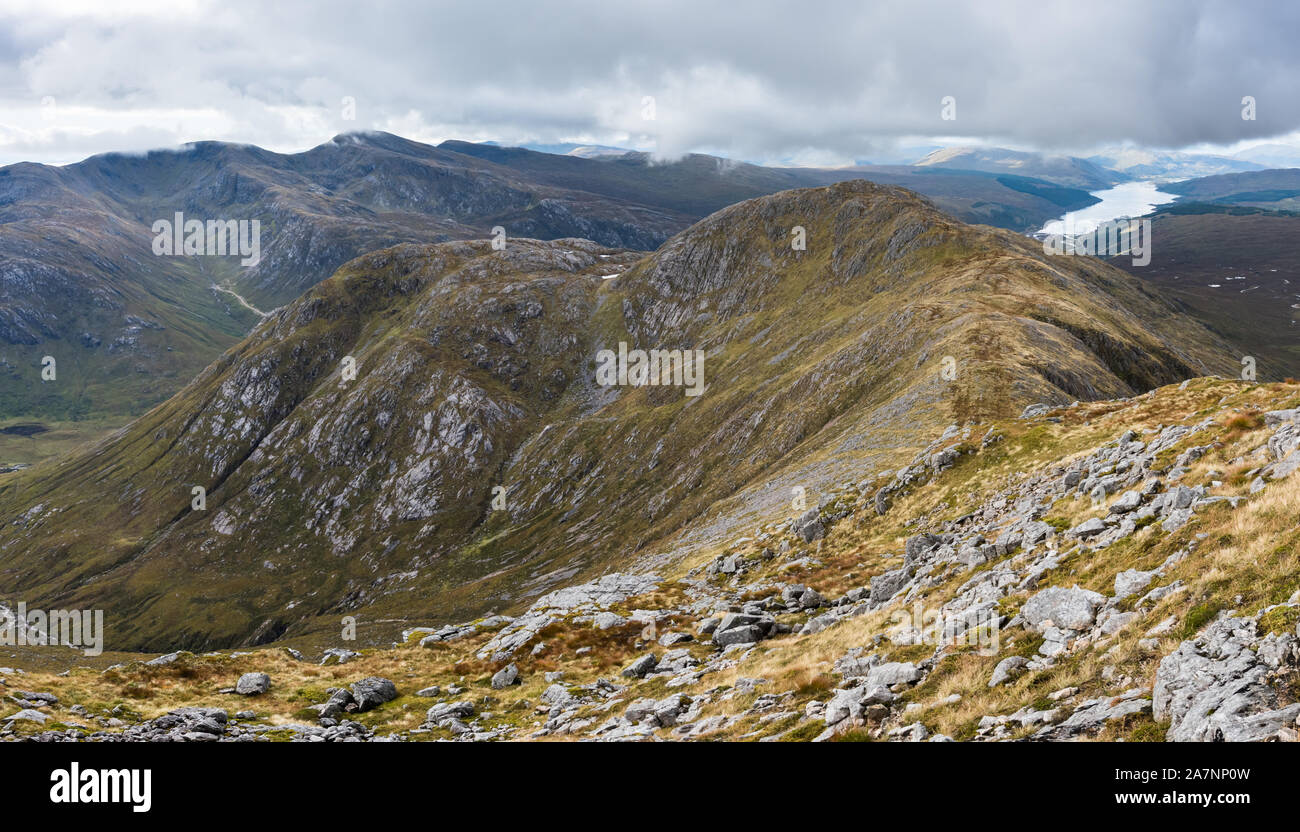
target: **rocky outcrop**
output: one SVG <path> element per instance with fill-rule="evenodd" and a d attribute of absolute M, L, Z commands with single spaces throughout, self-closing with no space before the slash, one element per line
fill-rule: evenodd
<path fill-rule="evenodd" d="M 1182 642 L 1176 650 L 1160 660 L 1153 694 L 1155 719 L 1170 721 L 1167 737 L 1172 741 L 1257 741 L 1274 737 L 1295 740 L 1300 703 L 1281 706 L 1279 681 L 1300 672 L 1300 634 L 1291 633 L 1259 635 L 1257 618 L 1226 615 L 1214 622 L 1197 638 Z"/>

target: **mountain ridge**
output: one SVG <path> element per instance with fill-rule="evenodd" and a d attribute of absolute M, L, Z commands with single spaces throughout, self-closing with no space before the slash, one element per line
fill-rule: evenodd
<path fill-rule="evenodd" d="M 491 238 L 498 227 L 511 237 L 584 237 L 609 246 L 651 250 L 701 217 L 734 202 L 786 189 L 866 176 L 934 192 L 944 208 L 966 219 L 1027 227 L 1091 200 L 1086 194 L 1036 180 L 979 174 L 922 175 L 910 169 L 770 169 L 702 156 L 654 165 L 644 154 L 589 159 L 459 142 L 434 147 L 386 133 L 343 134 L 303 153 L 281 154 L 247 145 L 203 141 L 178 149 L 136 154 L 109 153 L 59 168 L 24 163 L 0 169 L 0 368 L 0 419 L 106 420 L 113 425 L 170 395 L 257 322 L 252 309 L 269 310 L 288 302 L 356 256 L 391 245 Z M 195 220 L 257 220 L 262 234 L 259 263 L 242 269 L 236 257 L 159 257 L 152 249 L 154 223 L 178 214 Z M 48 354 L 60 362 L 61 382 L 40 384 L 41 363 Z"/>
<path fill-rule="evenodd" d="M 91 451 L 0 480 L 0 510 L 19 519 L 0 532 L 4 576 L 13 586 L 51 603 L 87 606 L 112 601 L 130 622 L 118 637 L 132 647 L 199 647 L 261 642 L 321 626 L 347 609 L 399 619 L 416 607 L 460 616 L 510 606 L 579 574 L 597 574 L 653 550 L 729 497 L 774 477 L 793 477 L 813 487 L 869 460 L 884 465 L 913 453 L 926 427 L 1011 414 L 1029 402 L 1111 398 L 1234 364 L 1234 351 L 1121 272 L 1089 258 L 1051 258 L 1016 234 L 959 224 L 907 190 L 855 181 L 752 200 L 721 210 L 645 257 L 581 241 L 512 241 L 500 252 L 486 240 L 399 247 L 363 256 L 267 319 L 179 394 Z M 634 347 L 705 350 L 706 394 L 693 399 L 675 388 L 600 389 L 590 375 L 595 352 L 623 341 Z M 492 486 L 506 488 L 507 509 L 489 509 Z M 206 509 L 188 510 L 194 485 L 206 488 Z M 354 382 L 340 378 L 345 355 L 360 367 Z M 789 244 L 796 224 L 806 228 L 807 249 Z M 947 356 L 959 370 L 951 383 L 940 375 Z M 177 566 L 199 580 L 175 582 Z M 89 530 L 116 528 L 112 541 Z M 115 494 L 111 505 L 88 494 Z"/>

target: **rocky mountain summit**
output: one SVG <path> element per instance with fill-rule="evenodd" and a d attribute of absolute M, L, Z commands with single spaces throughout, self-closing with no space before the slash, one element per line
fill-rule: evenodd
<path fill-rule="evenodd" d="M 1020 417 L 950 425 L 900 469 L 869 472 L 817 495 L 815 508 L 767 521 L 740 538 L 654 569 L 614 573 L 547 593 L 516 614 L 408 628 L 392 646 L 357 650 L 333 645 L 316 661 L 297 648 L 120 658 L 108 669 L 77 668 L 62 674 L 2 667 L 4 739 L 43 741 L 430 741 L 557 740 L 956 741 L 1296 741 L 1300 714 L 1300 569 L 1295 560 L 1300 502 L 1300 387 L 1204 378 L 1121 399 L 1028 407 Z"/>
<path fill-rule="evenodd" d="M 577 239 L 401 245 L 359 258 L 264 321 L 177 395 L 95 448 L 0 480 L 0 578 L 35 605 L 109 610 L 113 650 L 204 651 L 336 630 L 341 616 L 361 616 L 363 641 L 380 644 L 432 613 L 452 622 L 513 609 L 576 579 L 591 579 L 650 557 L 670 563 L 719 544 L 788 501 L 793 488 L 815 492 L 906 460 L 945 425 L 1015 415 L 1028 404 L 1126 396 L 1183 378 L 1237 366 L 1234 349 L 1162 303 L 1126 274 L 1087 257 L 1051 257 L 1015 234 L 959 224 L 907 190 L 853 182 L 754 199 L 722 210 L 645 255 Z M 676 387 L 597 384 L 597 356 L 621 350 L 689 350 L 702 356 L 702 396 Z M 931 471 L 961 457 L 951 436 L 871 494 L 875 510 L 885 510 Z"/>

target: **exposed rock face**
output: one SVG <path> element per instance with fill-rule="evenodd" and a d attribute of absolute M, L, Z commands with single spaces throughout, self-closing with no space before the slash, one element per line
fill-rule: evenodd
<path fill-rule="evenodd" d="M 560 589 L 541 597 L 522 615 L 508 624 L 477 653 L 480 658 L 491 657 L 494 662 L 503 660 L 534 639 L 543 628 L 567 615 L 589 612 L 600 612 L 602 607 L 620 602 L 630 597 L 649 591 L 658 584 L 658 577 L 650 574 L 640 575 L 612 573 L 589 583 Z"/>
<path fill-rule="evenodd" d="M 1270 737 L 1281 729 L 1294 729 L 1300 713 L 1300 703 L 1279 707 L 1277 690 L 1268 682 L 1280 675 L 1300 672 L 1300 637 L 1293 633 L 1259 637 L 1256 619 L 1226 616 L 1214 622 L 1197 639 L 1185 641 L 1159 663 L 1154 691 L 1154 718 L 1170 720 L 1168 739 L 1175 741 L 1256 741 Z"/>

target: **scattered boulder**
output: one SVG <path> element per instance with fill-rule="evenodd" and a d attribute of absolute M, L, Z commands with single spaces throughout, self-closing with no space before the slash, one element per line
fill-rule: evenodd
<path fill-rule="evenodd" d="M 661 646 L 670 647 L 681 643 L 693 641 L 694 637 L 688 633 L 676 632 L 667 632 L 659 638 L 658 642 Z"/>
<path fill-rule="evenodd" d="M 239 679 L 236 685 L 235 692 L 240 695 L 247 696 L 259 695 L 267 692 L 271 684 L 271 680 L 268 674 L 258 672 L 244 673 Z"/>
<path fill-rule="evenodd" d="M 1116 575 L 1114 585 L 1115 591 L 1114 598 L 1118 601 L 1143 589 L 1151 583 L 1158 573 L 1154 570 L 1150 571 L 1141 571 L 1134 569 L 1128 569 Z"/>
<path fill-rule="evenodd" d="M 996 687 L 1009 681 L 1029 663 L 1027 658 L 1020 656 L 1012 656 L 1000 661 L 995 667 L 991 678 L 988 684 L 989 688 Z"/>
<path fill-rule="evenodd" d="M 367 711 L 397 698 L 398 694 L 396 687 L 390 680 L 379 677 L 368 677 L 351 685 L 351 692 L 358 711 Z"/>
<path fill-rule="evenodd" d="M 503 689 L 521 683 L 520 676 L 517 666 L 513 663 L 497 671 L 491 678 L 491 687 L 494 689 Z"/>
<path fill-rule="evenodd" d="M 770 635 L 776 629 L 776 620 L 769 615 L 742 613 L 728 613 L 722 618 L 712 636 L 714 645 L 723 646 L 734 644 L 750 644 L 755 643 Z"/>
<path fill-rule="evenodd" d="M 468 702 L 458 701 L 459 702 L 441 703 L 433 706 L 426 712 L 426 722 L 433 725 L 441 725 L 451 721 L 467 719 L 473 716 L 475 712 L 474 704 Z"/>
<path fill-rule="evenodd" d="M 815 509 L 810 509 L 795 520 L 792 526 L 792 531 L 806 543 L 810 543 L 824 536 L 825 528 L 819 518 L 819 511 Z"/>
<path fill-rule="evenodd" d="M 1109 514 L 1124 514 L 1132 511 L 1136 509 L 1141 505 L 1142 499 L 1141 494 L 1137 491 L 1126 491 L 1109 507 Z"/>
<path fill-rule="evenodd" d="M 593 625 L 600 630 L 607 630 L 625 624 L 628 620 L 617 614 L 606 611 L 597 614 L 593 620 Z"/>
<path fill-rule="evenodd" d="M 1099 518 L 1090 518 L 1082 523 L 1066 531 L 1066 535 L 1071 537 L 1086 538 L 1092 537 L 1106 531 L 1107 527 L 1104 521 Z"/>
<path fill-rule="evenodd" d="M 646 653 L 635 660 L 622 671 L 621 675 L 627 678 L 643 678 L 654 669 L 657 664 L 658 660 L 654 653 Z"/>
<path fill-rule="evenodd" d="M 870 585 L 870 599 L 873 604 L 878 605 L 887 601 L 906 585 L 911 575 L 911 570 L 907 566 L 899 569 L 886 572 L 872 578 Z"/>
<path fill-rule="evenodd" d="M 344 664 L 353 659 L 361 657 L 360 653 L 342 648 L 329 648 L 324 651 L 320 665 L 325 666 L 340 664 Z"/>

